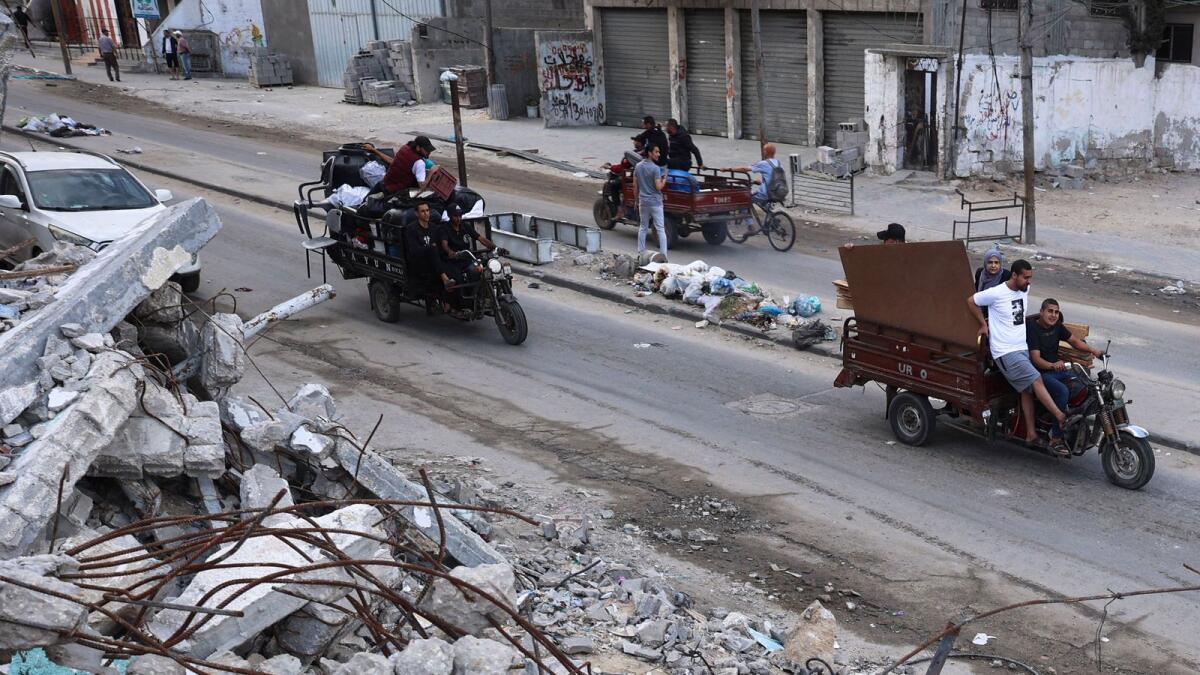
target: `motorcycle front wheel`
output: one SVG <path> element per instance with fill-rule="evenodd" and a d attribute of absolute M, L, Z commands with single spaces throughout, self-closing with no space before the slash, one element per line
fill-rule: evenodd
<path fill-rule="evenodd" d="M 1155 468 L 1155 460 L 1152 447 L 1146 439 L 1137 437 L 1127 432 L 1120 432 L 1115 443 L 1107 440 L 1102 442 L 1101 449 L 1102 464 L 1107 477 L 1113 484 L 1126 489 L 1135 490 L 1142 488 L 1152 478 Z"/>
<path fill-rule="evenodd" d="M 514 346 L 523 343 L 527 337 L 528 329 L 526 317 L 520 304 L 515 300 L 497 300 L 495 315 L 496 323 L 502 336 L 507 343 Z"/>

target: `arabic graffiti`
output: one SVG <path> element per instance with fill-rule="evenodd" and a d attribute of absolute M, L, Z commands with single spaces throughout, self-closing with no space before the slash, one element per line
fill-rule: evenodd
<path fill-rule="evenodd" d="M 547 127 L 597 125 L 604 123 L 604 107 L 601 71 L 594 63 L 594 51 L 591 39 L 572 38 L 538 41 L 538 72 L 544 107 L 543 114 Z"/>
<path fill-rule="evenodd" d="M 980 144 L 992 144 L 998 142 L 1005 148 L 1011 140 L 1019 140 L 1020 120 L 1020 93 L 1015 89 L 1004 90 L 992 87 L 983 91 L 979 97 L 974 100 L 974 109 L 963 115 L 963 125 L 967 129 L 969 137 Z"/>

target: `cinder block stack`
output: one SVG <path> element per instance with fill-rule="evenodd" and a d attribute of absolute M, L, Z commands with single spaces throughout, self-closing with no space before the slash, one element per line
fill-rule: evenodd
<path fill-rule="evenodd" d="M 411 55 L 405 60 L 403 56 L 406 49 L 389 47 L 389 43 L 381 41 L 372 41 L 367 43 L 366 47 L 350 59 L 344 77 L 345 94 L 344 99 L 347 103 L 384 106 L 408 104 L 411 98 L 408 85 L 411 81 Z M 392 65 L 397 61 L 402 62 L 408 78 L 397 78 Z M 402 41 L 393 41 L 392 45 L 398 43 L 408 46 Z"/>
<path fill-rule="evenodd" d="M 836 134 L 836 146 L 839 151 L 839 157 L 847 166 L 851 172 L 857 172 L 865 169 L 865 148 L 869 140 L 869 133 L 866 129 L 865 123 L 861 118 L 847 122 L 839 123 L 839 128 Z"/>
<path fill-rule="evenodd" d="M 392 40 L 387 43 L 389 48 L 388 61 L 393 74 L 393 79 L 406 88 L 411 90 L 414 79 L 411 46 L 410 42 L 403 40 Z"/>
<path fill-rule="evenodd" d="M 268 47 L 256 47 L 250 62 L 249 75 L 249 82 L 253 85 L 259 87 L 290 85 L 294 83 L 292 67 L 286 54 L 271 53 Z"/>

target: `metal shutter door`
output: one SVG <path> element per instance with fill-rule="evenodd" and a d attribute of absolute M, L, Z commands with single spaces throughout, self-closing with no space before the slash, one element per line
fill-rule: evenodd
<path fill-rule="evenodd" d="M 606 107 L 606 119 L 609 124 L 640 127 L 642 118 L 647 114 L 663 122 L 671 115 L 668 37 L 666 10 L 604 9 L 601 14 L 601 27 Z"/>
<path fill-rule="evenodd" d="M 766 96 L 766 130 L 769 141 L 807 144 L 807 21 L 804 11 L 762 11 L 760 17 Z M 741 102 L 743 135 L 748 138 L 758 138 L 759 126 L 754 45 L 750 12 L 742 9 L 740 17 L 741 51 Z"/>
<path fill-rule="evenodd" d="M 835 139 L 839 123 L 864 116 L 865 100 L 865 49 L 885 44 L 920 44 L 922 40 L 921 18 L 919 14 L 904 14 L 825 12 L 824 17 L 824 141 L 832 146 Z"/>
<path fill-rule="evenodd" d="M 687 62 L 686 82 L 687 88 L 687 126 L 692 133 L 727 136 L 725 47 L 724 38 L 724 12 L 720 10 L 688 10 L 685 14 L 686 54 Z"/>

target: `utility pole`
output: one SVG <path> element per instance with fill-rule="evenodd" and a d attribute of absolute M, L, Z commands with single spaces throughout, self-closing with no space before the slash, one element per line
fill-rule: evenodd
<path fill-rule="evenodd" d="M 67 76 L 72 74 L 70 59 L 67 43 L 66 27 L 61 6 L 61 0 L 50 0 L 51 7 L 62 55 L 64 66 L 64 71 Z"/>
<path fill-rule="evenodd" d="M 495 67 L 493 49 L 493 25 L 492 0 L 484 0 L 484 8 L 485 12 L 484 21 L 484 55 L 487 84 L 489 88 L 495 83 Z"/>
<path fill-rule="evenodd" d="M 765 90 L 763 56 L 762 49 L 760 15 L 758 4 L 758 0 L 753 0 L 751 7 L 751 24 L 753 39 L 757 101 L 759 124 L 758 134 L 760 142 L 760 148 L 767 145 L 765 101 Z"/>
<path fill-rule="evenodd" d="M 445 71 L 439 79 L 449 82 L 450 87 L 454 135 L 454 140 L 456 147 L 456 158 L 458 166 L 458 182 L 463 187 L 468 187 L 467 176 L 459 99 L 459 77 L 451 71 Z"/>
<path fill-rule="evenodd" d="M 1035 175 L 1034 124 L 1032 66 L 1032 0 L 1020 0 L 1019 22 L 1020 56 L 1020 70 L 1022 109 L 1023 151 L 1025 203 L 1025 235 L 1023 243 L 1036 245 L 1036 217 L 1034 179 Z"/>

